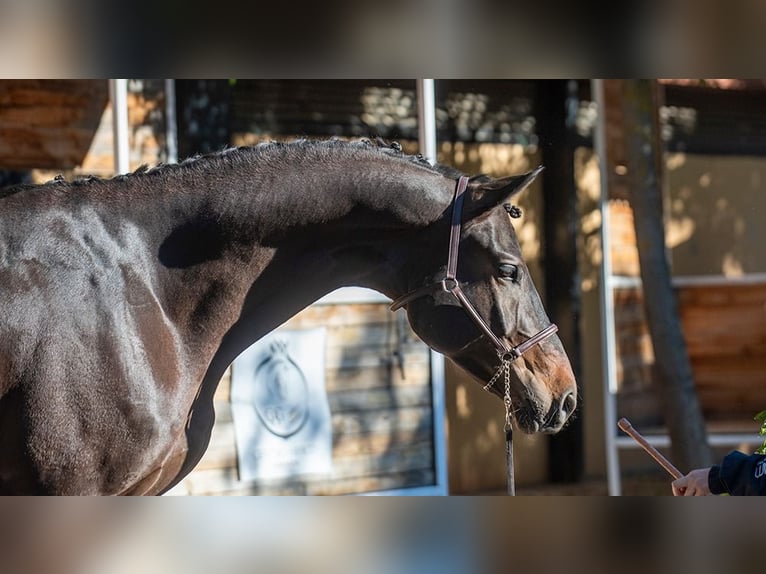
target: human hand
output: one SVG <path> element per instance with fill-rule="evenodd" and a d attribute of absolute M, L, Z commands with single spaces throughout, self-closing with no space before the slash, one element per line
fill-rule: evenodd
<path fill-rule="evenodd" d="M 673 481 L 672 486 L 673 496 L 707 496 L 711 494 L 708 483 L 708 479 L 710 468 L 703 468 L 691 471 L 685 476 Z"/>

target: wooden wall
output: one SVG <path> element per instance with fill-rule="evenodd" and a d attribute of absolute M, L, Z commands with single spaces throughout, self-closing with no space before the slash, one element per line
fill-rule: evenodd
<path fill-rule="evenodd" d="M 766 253 L 764 235 L 763 215 L 766 210 L 766 157 L 697 156 L 676 153 L 667 155 L 667 170 L 666 237 L 674 273 L 679 276 L 716 275 L 736 276 L 766 272 Z"/>
<path fill-rule="evenodd" d="M 741 424 L 746 428 L 753 429 L 752 416 L 766 408 L 766 283 L 754 283 L 732 280 L 712 284 L 682 285 L 676 287 L 680 316 L 698 393 L 706 420 L 714 424 Z M 618 346 L 618 412 L 636 423 L 651 424 L 661 422 L 661 409 L 656 394 L 653 362 L 654 354 L 662 351 L 652 349 L 644 314 L 641 291 L 636 288 L 621 288 L 615 294 L 617 342 Z"/>
<path fill-rule="evenodd" d="M 22 170 L 35 168 L 46 169 L 71 169 L 81 164 L 89 148 L 108 100 L 107 80 L 1 80 L 0 85 L 0 168 Z"/>
<path fill-rule="evenodd" d="M 288 494 L 337 495 L 435 484 L 432 402 L 430 380 L 430 351 L 406 325 L 401 346 L 397 341 L 397 318 L 384 303 L 313 305 L 286 322 L 285 328 L 297 329 L 323 326 L 327 327 L 326 360 L 326 384 L 332 419 L 333 449 L 333 473 L 329 476 L 318 478 L 307 477 L 258 483 L 238 480 L 236 445 L 229 398 L 230 375 L 224 376 L 216 395 L 216 421 L 209 449 L 197 467 L 173 492 L 200 495 L 225 494 Z M 404 370 L 403 377 L 394 354 L 398 347 L 402 351 Z"/>
<path fill-rule="evenodd" d="M 766 284 L 735 284 L 726 285 L 683 287 L 679 289 L 679 300 L 682 322 L 698 391 L 706 417 L 713 419 L 727 419 L 740 416 L 749 421 L 755 414 L 766 408 Z"/>

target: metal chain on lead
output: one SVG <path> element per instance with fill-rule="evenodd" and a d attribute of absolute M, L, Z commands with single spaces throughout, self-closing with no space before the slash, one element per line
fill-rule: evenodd
<path fill-rule="evenodd" d="M 486 391 L 489 391 L 495 384 L 502 374 L 504 377 L 504 398 L 503 398 L 505 409 L 505 425 L 504 430 L 508 432 L 511 428 L 512 407 L 510 391 L 510 360 L 501 356 L 500 355 L 501 363 L 497 370 L 488 383 L 482 388 Z"/>
<path fill-rule="evenodd" d="M 501 363 L 497 370 L 490 380 L 487 384 L 483 386 L 484 391 L 489 391 L 493 386 L 504 370 L 507 362 L 501 359 Z"/>
<path fill-rule="evenodd" d="M 507 483 L 508 495 L 515 496 L 515 487 L 513 457 L 512 432 L 512 404 L 510 388 L 510 363 L 515 354 L 507 353 L 499 353 L 500 365 L 490 380 L 483 388 L 489 391 L 498 380 L 503 373 L 504 378 L 504 388 L 503 399 L 505 410 L 505 422 L 504 426 L 506 449 Z M 518 357 L 517 353 L 514 357 Z"/>

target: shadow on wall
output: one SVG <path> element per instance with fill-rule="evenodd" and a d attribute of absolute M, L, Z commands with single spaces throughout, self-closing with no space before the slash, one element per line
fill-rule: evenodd
<path fill-rule="evenodd" d="M 478 383 L 470 378 L 448 359 L 446 364 L 447 396 L 447 430 L 449 455 L 449 485 L 451 494 L 474 494 L 493 491 L 504 492 L 506 487 L 504 420 L 503 404 L 497 397 L 484 391 Z M 514 435 L 514 451 L 515 477 L 517 486 L 537 484 L 545 480 L 547 470 L 546 447 L 547 442 L 543 435 L 527 435 L 517 431 Z"/>
<path fill-rule="evenodd" d="M 764 242 L 762 215 L 766 209 L 766 159 L 753 157 L 699 156 L 676 153 L 666 156 L 667 199 L 666 210 L 666 229 L 668 246 L 671 250 L 673 269 L 676 276 L 709 274 L 736 277 L 744 274 L 766 271 L 766 253 L 761 247 Z"/>
<path fill-rule="evenodd" d="M 675 153 L 666 155 L 666 206 L 666 239 L 675 276 L 700 275 L 720 275 L 735 277 L 748 273 L 766 272 L 766 251 L 759 248 L 765 242 L 761 219 L 766 207 L 766 159 L 751 157 L 703 156 Z M 581 240 L 583 291 L 589 291 L 597 287 L 599 267 L 602 259 L 600 240 L 601 215 L 598 208 L 600 190 L 598 162 L 591 150 L 580 148 L 576 154 L 576 178 L 580 192 Z M 612 218 L 612 255 L 615 274 L 638 275 L 630 206 L 623 202 L 612 200 L 610 213 Z"/>

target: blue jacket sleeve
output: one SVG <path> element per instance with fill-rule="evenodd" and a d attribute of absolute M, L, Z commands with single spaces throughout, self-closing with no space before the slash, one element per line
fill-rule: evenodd
<path fill-rule="evenodd" d="M 713 466 L 709 472 L 708 481 L 711 493 L 716 494 L 727 493 L 731 495 L 766 495 L 766 455 L 750 455 L 737 451 L 731 451 L 723 460 L 720 465 Z"/>

